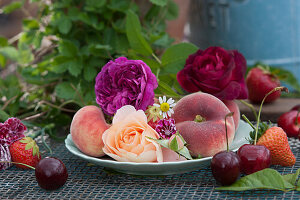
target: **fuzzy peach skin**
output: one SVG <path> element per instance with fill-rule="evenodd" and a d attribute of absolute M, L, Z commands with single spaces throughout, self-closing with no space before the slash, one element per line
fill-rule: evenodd
<path fill-rule="evenodd" d="M 150 126 L 147 123 L 147 118 L 144 112 L 141 110 L 136 111 L 134 107 L 130 105 L 126 105 L 117 110 L 112 122 L 112 126 L 103 133 L 102 138 L 104 143 L 103 152 L 114 159 L 118 161 L 125 162 L 163 162 L 163 156 L 161 146 L 153 140 L 146 137 L 157 139 L 159 138 L 158 133 Z"/>
<path fill-rule="evenodd" d="M 198 92 L 183 97 L 179 100 L 174 108 L 174 113 L 173 117 L 176 123 L 176 127 L 179 132 L 187 143 L 187 147 L 190 151 L 191 155 L 196 157 L 199 155 L 203 157 L 207 157 L 212 156 L 221 151 L 226 149 L 225 117 L 230 111 L 224 103 L 220 100 L 212 95 L 206 93 Z M 235 127 L 233 117 L 228 117 L 226 121 L 227 121 L 228 138 L 229 144 L 232 142 L 235 134 Z M 204 120 L 205 121 L 199 122 L 194 121 L 197 115 L 203 116 Z"/>
<path fill-rule="evenodd" d="M 99 107 L 90 105 L 84 107 L 77 111 L 72 120 L 70 130 L 72 137 L 72 139 L 77 148 L 87 155 L 95 157 L 100 157 L 105 155 L 102 150 L 104 145 L 102 141 L 102 135 L 106 129 L 107 129 L 111 126 L 106 123 L 102 110 Z"/>
<path fill-rule="evenodd" d="M 233 118 L 235 126 L 235 129 L 236 131 L 239 125 L 240 117 L 240 110 L 237 104 L 234 100 L 223 100 L 223 103 L 227 106 L 230 111 L 234 113 L 233 116 Z"/>

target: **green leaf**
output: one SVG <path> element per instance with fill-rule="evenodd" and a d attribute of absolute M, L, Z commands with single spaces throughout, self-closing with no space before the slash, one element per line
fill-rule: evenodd
<path fill-rule="evenodd" d="M 58 56 L 56 57 L 55 57 L 52 63 L 50 64 L 52 64 L 51 71 L 55 72 L 56 73 L 62 73 L 66 71 L 74 61 L 71 58 L 63 56 Z"/>
<path fill-rule="evenodd" d="M 1 67 L 5 67 L 6 63 L 6 59 L 1 53 L 0 56 L 0 65 Z"/>
<path fill-rule="evenodd" d="M 81 73 L 83 66 L 81 62 L 76 60 L 72 60 L 74 61 L 70 61 L 68 65 L 69 65 L 68 70 L 70 73 L 72 75 L 76 77 Z"/>
<path fill-rule="evenodd" d="M 161 6 L 162 7 L 167 5 L 168 0 L 150 0 L 151 3 L 157 5 L 157 6 Z"/>
<path fill-rule="evenodd" d="M 300 173 L 300 168 L 296 171 L 297 172 L 293 174 L 289 174 L 283 175 L 284 180 L 288 182 L 293 185 L 296 185 L 296 182 Z"/>
<path fill-rule="evenodd" d="M 166 49 L 166 50 L 162 56 L 162 59 L 161 59 L 163 67 L 164 72 L 169 73 L 176 73 L 181 70 L 184 66 L 185 62 L 189 55 L 190 55 L 194 53 L 198 50 L 198 47 L 190 43 L 181 43 L 172 46 Z"/>
<path fill-rule="evenodd" d="M 30 137 L 25 137 L 21 139 L 20 142 L 26 144 L 30 143 L 32 140 L 32 138 Z"/>
<path fill-rule="evenodd" d="M 25 147 L 25 150 L 28 150 L 33 148 L 34 144 L 33 142 L 29 142 Z"/>
<path fill-rule="evenodd" d="M 19 42 L 18 45 L 18 52 L 19 52 L 18 56 L 19 56 L 17 61 L 18 61 L 19 64 L 30 63 L 32 60 L 33 62 L 34 56 L 31 51 L 29 45 L 28 45 L 25 43 Z"/>
<path fill-rule="evenodd" d="M 0 47 L 4 47 L 8 45 L 8 41 L 7 38 L 1 37 L 0 35 Z"/>
<path fill-rule="evenodd" d="M 65 82 L 58 84 L 55 88 L 56 95 L 60 98 L 67 99 L 65 100 L 73 99 L 75 94 L 75 90 L 74 90 L 69 82 Z"/>
<path fill-rule="evenodd" d="M 129 48 L 130 45 L 126 36 L 127 35 L 122 34 L 118 34 L 115 41 L 115 50 L 119 53 L 123 54 L 123 52 L 127 52 Z"/>
<path fill-rule="evenodd" d="M 278 76 L 279 80 L 284 82 L 288 84 L 293 87 L 293 88 L 299 92 L 300 92 L 300 85 L 297 79 L 294 75 L 293 73 L 288 70 L 278 67 L 270 67 L 270 71 L 277 76 Z"/>
<path fill-rule="evenodd" d="M 108 8 L 114 11 L 126 12 L 130 7 L 131 2 L 130 1 L 126 1 L 122 0 L 124 1 L 116 0 L 111 0 L 109 6 L 108 4 Z"/>
<path fill-rule="evenodd" d="M 175 151 L 175 152 L 179 150 L 178 145 L 177 139 L 175 136 L 171 142 L 170 141 L 169 148 L 174 151 Z"/>
<path fill-rule="evenodd" d="M 15 47 L 8 46 L 0 48 L 0 54 L 1 54 L 6 57 L 14 61 L 17 61 L 19 57 L 19 54 Z"/>
<path fill-rule="evenodd" d="M 84 69 L 84 79 L 88 81 L 90 81 L 94 80 L 94 79 L 97 74 L 97 73 L 96 69 L 92 66 L 86 66 Z"/>
<path fill-rule="evenodd" d="M 37 153 L 37 147 L 36 146 L 38 145 L 34 145 L 32 149 L 32 154 L 34 157 Z"/>
<path fill-rule="evenodd" d="M 87 5 L 95 8 L 99 8 L 105 5 L 106 4 L 106 0 L 87 0 L 86 3 Z"/>
<path fill-rule="evenodd" d="M 190 160 L 194 159 L 191 157 L 193 156 L 191 156 L 189 151 L 187 147 L 184 146 L 183 148 L 178 150 L 177 152 L 181 155 Z"/>
<path fill-rule="evenodd" d="M 63 17 L 62 17 L 58 25 L 58 27 L 59 31 L 63 34 L 68 34 L 72 27 L 72 23 L 70 19 L 65 16 Z"/>
<path fill-rule="evenodd" d="M 147 138 L 155 141 L 162 146 L 166 148 L 169 148 L 169 140 L 167 139 L 156 139 L 148 137 Z"/>
<path fill-rule="evenodd" d="M 150 46 L 142 35 L 141 31 L 141 27 L 140 22 L 137 15 L 131 11 L 130 10 L 127 14 L 126 19 L 126 33 L 130 46 L 136 51 L 140 54 L 144 55 L 145 56 L 150 56 L 153 52 Z"/>
<path fill-rule="evenodd" d="M 37 29 L 39 28 L 39 24 L 37 20 L 33 19 L 24 19 L 22 23 L 23 23 L 23 28 L 26 30 L 30 30 Z"/>
<path fill-rule="evenodd" d="M 299 191 L 300 191 L 300 178 L 298 181 L 296 190 Z M 297 171 L 298 171 L 298 170 L 297 169 Z"/>
<path fill-rule="evenodd" d="M 283 178 L 278 171 L 274 170 L 275 169 L 266 168 L 266 169 L 259 171 L 241 178 L 230 186 L 225 186 L 217 188 L 215 189 L 220 190 L 243 191 L 245 190 L 264 189 L 268 189 L 286 191 L 295 187 L 295 186 L 290 183 Z"/>
<path fill-rule="evenodd" d="M 15 1 L 7 5 L 2 8 L 4 14 L 8 14 L 22 7 L 22 2 L 18 1 Z"/>
<path fill-rule="evenodd" d="M 178 17 L 179 9 L 177 4 L 171 0 L 168 1 L 167 10 L 166 19 L 169 20 L 173 20 L 177 18 Z"/>
<path fill-rule="evenodd" d="M 77 56 L 78 50 L 77 46 L 73 43 L 72 42 L 67 40 L 64 40 L 59 43 L 58 49 L 61 54 L 62 55 L 68 57 L 73 57 Z"/>
<path fill-rule="evenodd" d="M 1 122 L 3 122 L 7 120 L 10 116 L 4 111 L 0 109 L 0 118 Z"/>
<path fill-rule="evenodd" d="M 163 94 L 164 94 L 176 97 L 180 97 L 180 95 L 179 95 L 167 84 L 161 81 L 159 81 L 159 84 L 157 89 Z"/>

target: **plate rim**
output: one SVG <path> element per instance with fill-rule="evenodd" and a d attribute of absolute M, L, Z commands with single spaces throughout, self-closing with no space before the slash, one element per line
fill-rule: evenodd
<path fill-rule="evenodd" d="M 201 162 L 208 161 L 212 159 L 212 156 L 198 159 L 180 161 L 164 162 L 159 163 L 157 162 L 144 162 L 140 163 L 134 162 L 124 162 L 113 160 L 113 158 L 105 159 L 101 159 L 101 157 L 93 157 L 85 154 L 78 149 L 74 143 L 72 139 L 71 133 L 70 132 L 65 140 L 65 145 L 69 152 L 70 152 L 74 155 L 79 157 L 90 162 L 94 161 L 95 163 L 99 164 L 104 163 L 116 166 L 118 165 L 122 165 L 141 166 L 157 166 L 178 165 L 195 164 L 199 162 Z M 74 151 L 70 146 L 77 149 L 79 151 L 77 152 L 72 152 Z M 244 123 L 249 126 L 251 126 L 241 119 L 240 123 Z M 236 152 L 239 148 L 239 147 L 230 150 Z M 239 125 L 240 128 L 240 124 Z"/>

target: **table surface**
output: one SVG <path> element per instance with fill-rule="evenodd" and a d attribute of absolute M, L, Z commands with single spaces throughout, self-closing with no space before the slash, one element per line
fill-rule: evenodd
<path fill-rule="evenodd" d="M 0 173 L 0 199 L 300 199 L 300 191 L 295 191 L 285 192 L 270 190 L 260 190 L 239 192 L 225 191 L 218 191 L 214 188 L 219 186 L 213 178 L 210 167 L 188 173 L 164 176 L 137 176 L 122 174 L 112 173 L 100 166 L 93 165 L 75 156 L 68 151 L 63 143 L 56 143 L 51 141 L 50 144 L 54 152 L 53 156 L 57 157 L 63 161 L 67 168 L 69 176 L 65 185 L 60 189 L 53 191 L 47 191 L 40 188 L 36 182 L 33 170 L 25 170 L 19 169 L 14 166 Z M 283 174 L 294 173 L 300 166 L 300 140 L 291 138 L 289 142 L 292 150 L 297 159 L 296 164 L 292 167 L 271 166 Z"/>

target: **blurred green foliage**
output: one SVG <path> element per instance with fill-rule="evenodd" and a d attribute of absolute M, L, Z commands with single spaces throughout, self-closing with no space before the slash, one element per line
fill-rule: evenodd
<path fill-rule="evenodd" d="M 176 74 L 183 66 L 188 55 L 196 51 L 197 47 L 188 43 L 177 44 L 172 46 L 173 39 L 166 33 L 166 20 L 176 19 L 178 12 L 178 6 L 171 0 L 153 0 L 147 1 L 121 0 L 64 0 L 56 1 L 30 0 L 38 6 L 38 13 L 36 17 L 29 17 L 23 20 L 23 32 L 18 35 L 16 42 L 0 36 L 0 66 L 5 69 L 11 61 L 15 62 L 17 67 L 16 72 L 0 80 L 0 121 L 4 121 L 8 116 L 14 116 L 24 120 L 28 126 L 52 127 L 50 136 L 57 138 L 56 133 L 60 132 L 67 134 L 74 112 L 84 105 L 95 104 L 94 80 L 103 65 L 111 59 L 121 56 L 125 56 L 131 59 L 141 59 L 149 65 L 159 81 L 159 87 L 155 92 L 159 95 L 166 95 L 179 96 L 184 94 L 176 80 Z M 12 3 L 1 9 L 6 14 L 18 9 L 24 10 L 24 0 Z"/>

